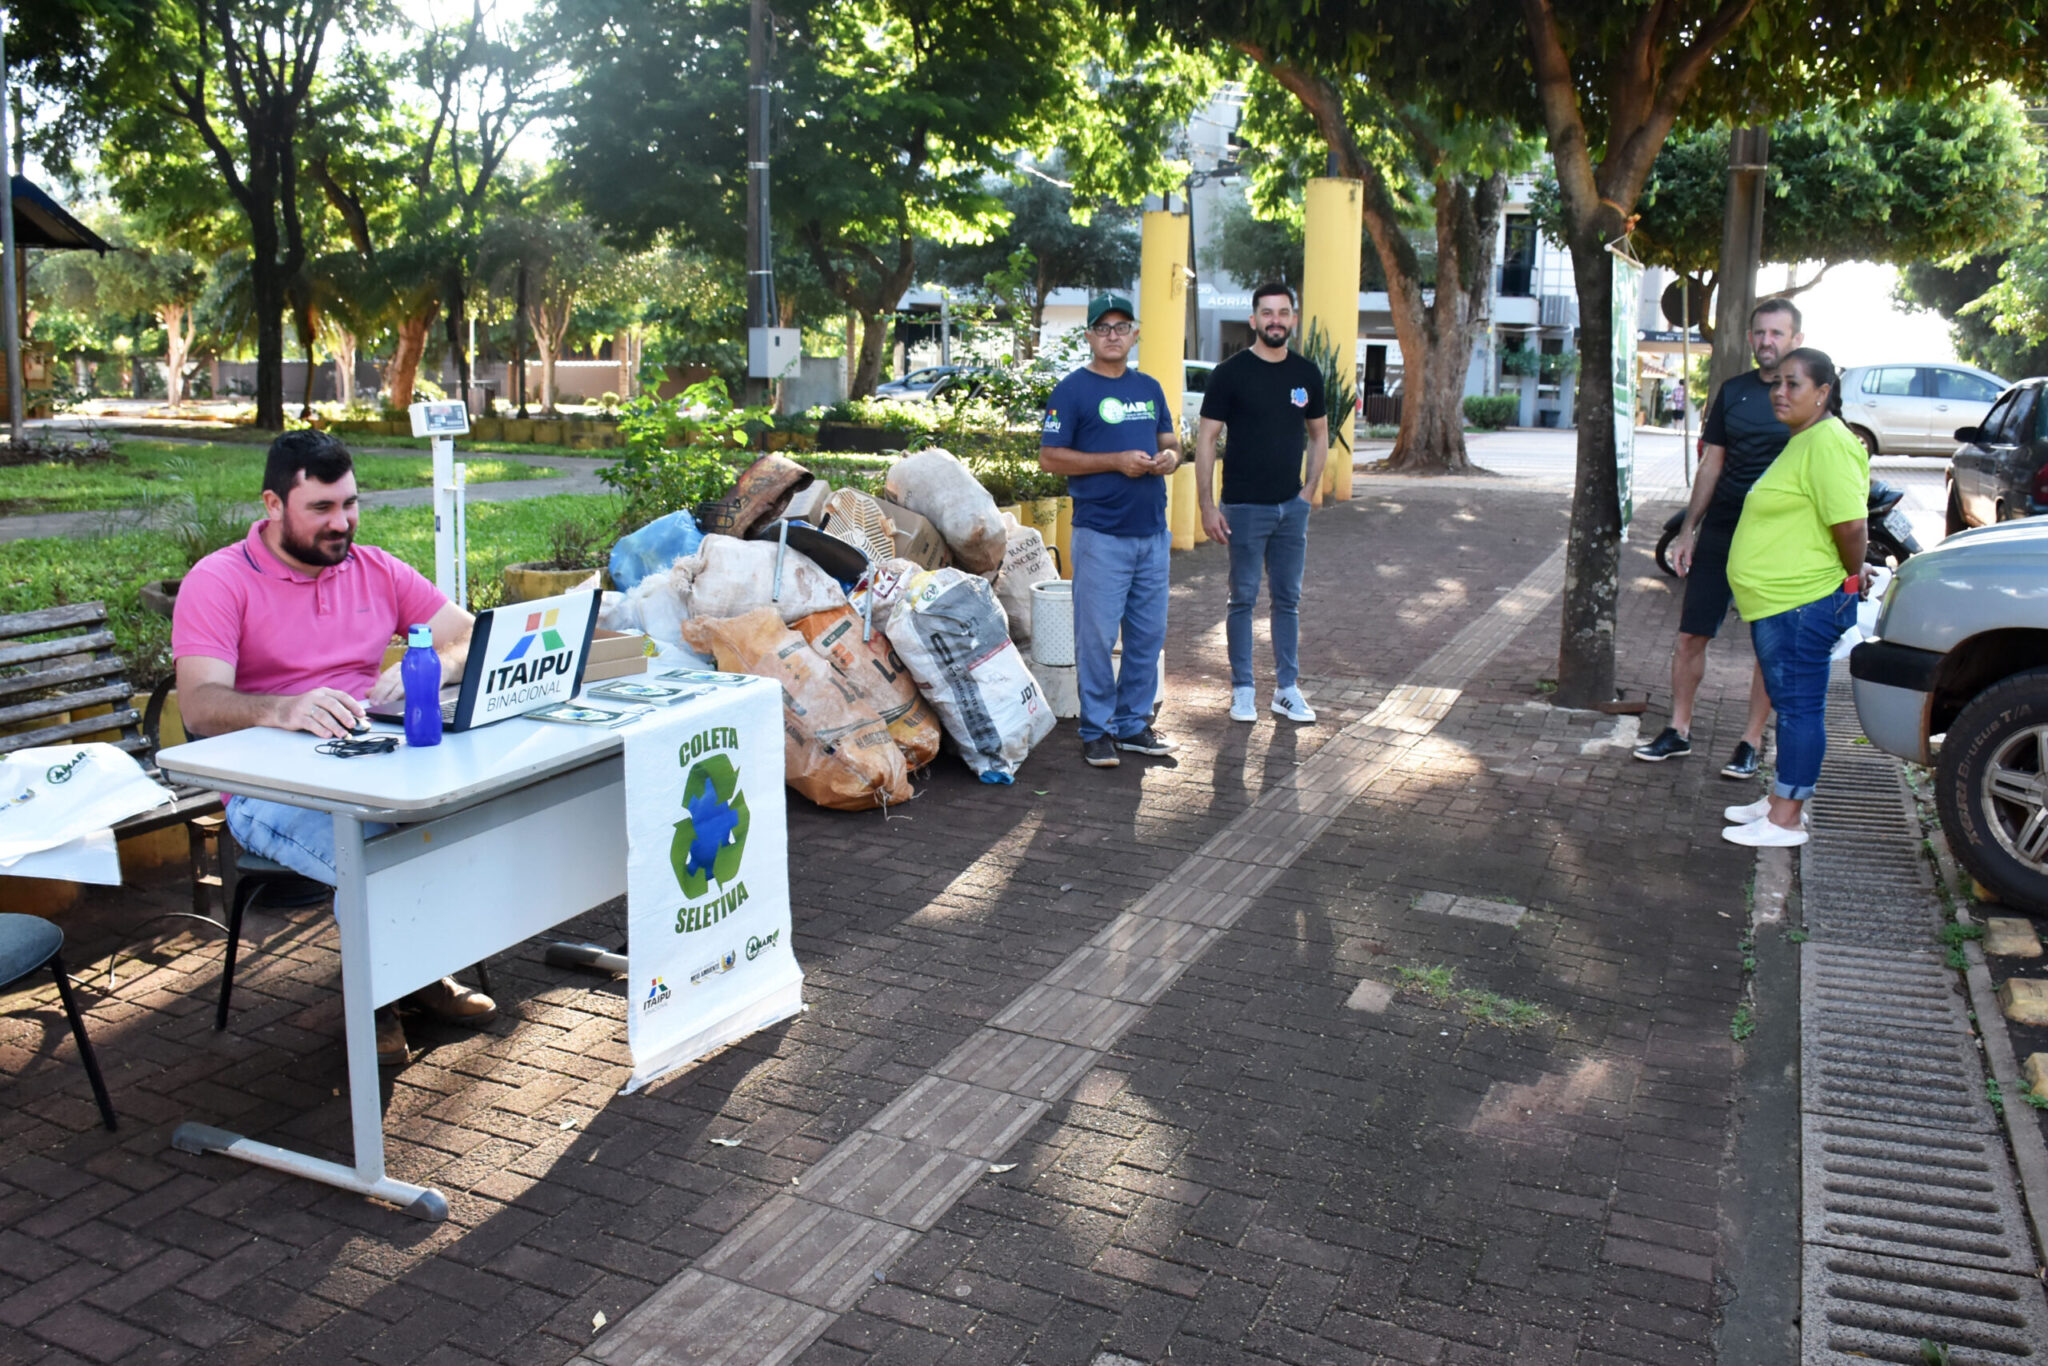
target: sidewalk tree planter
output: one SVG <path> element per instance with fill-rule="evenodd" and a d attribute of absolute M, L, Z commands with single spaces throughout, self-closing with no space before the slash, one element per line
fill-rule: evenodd
<path fill-rule="evenodd" d="M 528 601 L 571 591 L 595 574 L 601 578 L 608 559 L 609 531 L 572 517 L 557 523 L 549 533 L 549 559 L 511 564 L 501 572 L 506 603 Z"/>

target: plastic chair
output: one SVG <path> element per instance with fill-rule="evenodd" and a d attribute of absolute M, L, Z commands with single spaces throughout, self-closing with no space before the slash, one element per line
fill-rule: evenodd
<path fill-rule="evenodd" d="M 0 913 L 0 989 L 47 965 L 53 970 L 60 997 L 106 1129 L 117 1130 L 117 1121 L 59 952 L 65 939 L 60 928 L 44 918 L 25 914 Z"/>

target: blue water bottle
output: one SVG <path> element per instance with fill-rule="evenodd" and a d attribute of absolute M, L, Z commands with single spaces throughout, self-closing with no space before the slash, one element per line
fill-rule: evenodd
<path fill-rule="evenodd" d="M 407 650 L 399 664 L 404 696 L 404 727 L 407 746 L 416 748 L 441 743 L 443 727 L 441 704 L 442 665 L 433 648 L 430 627 L 418 623 L 409 629 Z"/>

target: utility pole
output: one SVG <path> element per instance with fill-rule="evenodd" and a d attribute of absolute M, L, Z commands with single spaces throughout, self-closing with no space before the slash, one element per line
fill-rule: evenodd
<path fill-rule="evenodd" d="M 776 327 L 780 318 L 774 289 L 769 211 L 769 152 L 770 88 L 767 51 L 768 15 L 766 0 L 750 0 L 748 57 L 747 196 L 746 249 L 748 268 L 747 318 L 750 363 L 744 402 L 751 407 L 769 402 L 768 330 Z"/>
<path fill-rule="evenodd" d="M 17 252 L 12 201 L 8 82 L 4 43 L 8 14 L 0 9 L 0 278 L 0 312 L 4 312 L 4 341 L 10 441 L 18 444 L 22 441 L 25 404 L 17 275 Z"/>
<path fill-rule="evenodd" d="M 1748 341 L 1748 319 L 1755 302 L 1756 274 L 1760 262 L 1769 135 L 1768 128 L 1754 127 L 1731 130 L 1727 193 L 1715 315 L 1715 334 L 1709 378 L 1709 398 L 1725 381 L 1752 368 Z"/>

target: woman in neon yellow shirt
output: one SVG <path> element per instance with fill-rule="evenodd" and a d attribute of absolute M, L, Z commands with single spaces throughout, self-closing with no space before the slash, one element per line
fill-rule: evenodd
<path fill-rule="evenodd" d="M 1774 413 L 1793 433 L 1782 453 L 1748 491 L 1729 552 L 1728 575 L 1738 613 L 1751 624 L 1753 644 L 1777 718 L 1776 777 L 1769 795 L 1747 806 L 1727 807 L 1724 839 L 1750 846 L 1794 846 L 1807 841 L 1802 807 L 1815 788 L 1825 747 L 1824 712 L 1832 647 L 1854 618 L 1867 542 L 1869 459 L 1862 444 L 1841 421 L 1840 377 L 1830 357 L 1816 349 L 1802 348 L 1785 355 L 1769 385 Z"/>

